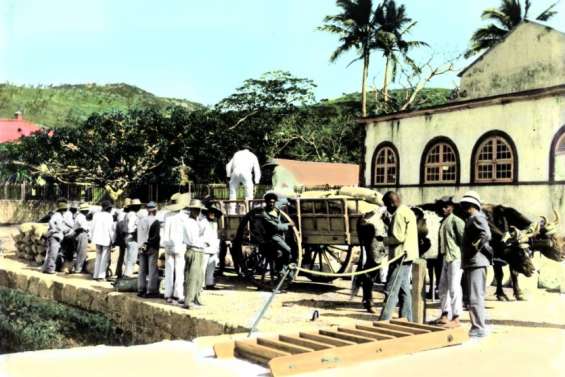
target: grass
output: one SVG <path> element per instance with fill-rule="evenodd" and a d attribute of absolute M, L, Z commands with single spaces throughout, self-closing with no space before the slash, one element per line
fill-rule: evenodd
<path fill-rule="evenodd" d="M 38 298 L 29 294 L 10 289 L 0 288 L 0 353 L 8 353 L 47 349 L 53 349 L 102 344 L 113 345 L 127 345 L 132 344 L 131 335 L 126 333 L 115 327 L 111 321 L 101 314 L 93 313 L 71 307 L 55 302 Z"/>
<path fill-rule="evenodd" d="M 81 123 L 93 112 L 102 112 L 152 106 L 163 108 L 172 105 L 179 105 L 191 110 L 204 107 L 196 102 L 179 99 L 158 97 L 137 87 L 122 83 L 104 85 L 86 84 L 51 86 L 19 86 L 5 83 L 0 85 L 0 118 L 12 118 L 15 111 L 22 111 L 25 119 L 52 128 L 74 126 Z"/>

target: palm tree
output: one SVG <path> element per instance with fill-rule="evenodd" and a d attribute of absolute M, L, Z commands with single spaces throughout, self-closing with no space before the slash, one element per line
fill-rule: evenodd
<path fill-rule="evenodd" d="M 324 24 L 318 29 L 333 33 L 338 35 L 340 44 L 330 57 L 330 61 L 334 62 L 344 53 L 354 48 L 358 55 L 348 66 L 354 62 L 359 60 L 363 60 L 362 86 L 361 91 L 362 95 L 361 106 L 362 115 L 364 118 L 367 114 L 367 81 L 371 49 L 371 42 L 374 35 L 375 22 L 372 18 L 372 0 L 337 0 L 336 4 L 341 10 L 340 14 L 324 17 Z"/>
<path fill-rule="evenodd" d="M 481 18 L 493 21 L 490 24 L 475 31 L 471 38 L 471 46 L 464 55 L 467 58 L 493 46 L 500 41 L 513 29 L 521 22 L 527 18 L 531 4 L 530 0 L 525 0 L 523 7 L 521 0 L 501 0 L 501 5 L 497 8 L 491 8 L 484 10 Z M 551 5 L 537 16 L 535 20 L 546 21 L 558 13 L 555 8 L 559 2 L 559 0 Z"/>
<path fill-rule="evenodd" d="M 385 0 L 378 5 L 375 11 L 375 21 L 377 25 L 377 30 L 374 37 L 373 47 L 382 51 L 385 58 L 385 64 L 383 84 L 383 99 L 386 104 L 388 101 L 388 87 L 390 82 L 395 80 L 398 62 L 400 58 L 413 67 L 417 67 L 408 54 L 409 50 L 416 47 L 429 46 L 424 41 L 408 41 L 404 39 L 406 36 L 417 23 L 407 16 L 406 9 L 404 5 L 397 6 L 394 0 Z"/>

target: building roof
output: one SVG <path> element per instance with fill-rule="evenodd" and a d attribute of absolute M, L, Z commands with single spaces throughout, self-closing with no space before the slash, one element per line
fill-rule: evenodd
<path fill-rule="evenodd" d="M 521 22 L 504 36 L 503 38 L 485 51 L 476 59 L 457 74 L 458 77 L 462 77 L 469 69 L 484 59 L 484 57 L 490 53 L 494 49 L 502 43 L 512 35 L 515 31 L 523 26 L 523 25 L 528 24 L 534 25 L 538 27 L 550 30 L 556 33 L 565 34 L 565 33 L 538 22 L 533 21 L 529 20 L 524 20 Z"/>
<path fill-rule="evenodd" d="M 359 166 L 356 164 L 334 163 L 303 161 L 284 159 L 274 159 L 275 163 L 290 172 L 301 185 L 308 186 L 330 185 L 331 186 L 349 186 L 358 184 L 359 176 Z"/>
<path fill-rule="evenodd" d="M 23 136 L 28 136 L 34 132 L 40 130 L 41 127 L 25 120 L 20 117 L 15 119 L 0 119 L 0 143 L 12 142 L 17 140 Z"/>
<path fill-rule="evenodd" d="M 565 95 L 565 84 L 551 87 L 527 90 L 526 91 L 503 94 L 487 97 L 476 98 L 467 100 L 452 102 L 416 110 L 407 110 L 373 117 L 361 118 L 357 122 L 367 124 L 385 121 L 390 121 L 421 116 L 427 116 L 439 113 L 463 110 L 486 106 L 505 104 L 519 101 L 530 100 L 551 96 L 561 95 Z"/>

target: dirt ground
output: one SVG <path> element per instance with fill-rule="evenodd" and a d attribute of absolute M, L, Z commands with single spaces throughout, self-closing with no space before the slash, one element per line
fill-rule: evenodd
<path fill-rule="evenodd" d="M 564 358 L 565 354 L 565 296 L 543 290 L 537 290 L 529 295 L 529 300 L 524 302 L 497 302 L 494 297 L 494 288 L 490 286 L 487 301 L 487 311 L 492 333 L 486 339 L 479 341 L 470 341 L 460 346 L 360 364 L 346 368 L 321 372 L 311 375 L 324 376 L 344 376 L 359 373 L 366 375 L 414 375 L 435 377 L 444 375 L 469 376 L 497 376 L 503 375 L 520 376 L 565 376 Z M 362 321 L 374 321 L 376 317 L 364 311 L 360 303 L 360 297 L 351 298 L 350 280 L 339 280 L 331 284 L 317 284 L 301 278 L 286 294 L 278 295 L 258 327 L 261 332 L 278 332 L 304 330 L 335 325 L 350 324 Z M 204 295 L 205 306 L 195 315 L 250 327 L 258 312 L 270 295 L 240 282 L 235 276 L 227 276 L 219 280 L 220 291 L 206 291 Z M 258 375 L 266 371 L 260 369 L 247 369 L 248 373 L 239 374 L 222 364 L 215 364 L 208 358 L 201 359 L 195 356 L 195 363 L 201 366 L 210 364 L 209 375 Z M 4 241 L 4 247 L 10 251 L 9 235 L 15 228 L 0 227 L 0 240 Z M 436 302 L 428 305 L 427 318 L 432 319 L 439 315 Z M 162 375 L 168 370 L 172 373 L 178 372 L 179 365 L 160 363 Z M 8 251 L 8 257 L 0 261 L 0 269 L 3 263 L 18 263 L 11 258 Z M 92 282 L 85 275 L 80 284 L 110 284 Z M 383 295 L 376 290 L 374 299 L 381 303 Z M 470 327 L 466 312 L 463 316 L 463 326 Z M 151 300 L 152 304 L 167 305 L 161 300 Z M 319 312 L 319 318 L 311 321 L 315 311 Z M 116 362 L 114 358 L 107 358 L 106 363 Z M 57 376 L 67 375 L 59 369 Z M 145 363 L 140 361 L 140 369 L 150 371 L 141 367 Z M 67 278 L 61 274 L 54 278 Z M 137 377 L 150 374 L 140 373 Z"/>

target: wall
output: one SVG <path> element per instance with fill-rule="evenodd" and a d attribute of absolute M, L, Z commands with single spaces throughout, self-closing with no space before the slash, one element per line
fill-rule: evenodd
<path fill-rule="evenodd" d="M 55 203 L 51 202 L 35 201 L 2 200 L 0 200 L 0 224 L 12 224 L 37 221 L 55 208 Z"/>
<path fill-rule="evenodd" d="M 471 189 L 479 191 L 486 202 L 499 202 L 514 206 L 531 215 L 551 215 L 551 207 L 560 208 L 565 219 L 565 213 L 562 184 L 549 185 L 549 152 L 551 143 L 556 133 L 565 123 L 565 95 L 479 107 L 456 111 L 417 116 L 391 121 L 386 121 L 369 124 L 367 128 L 365 164 L 365 177 L 367 184 L 371 182 L 372 157 L 377 145 L 384 141 L 391 141 L 398 148 L 400 164 L 399 172 L 400 191 L 406 195 L 408 202 L 414 204 L 429 201 L 454 191 L 460 192 Z M 518 157 L 518 180 L 521 185 L 470 186 L 472 148 L 478 139 L 485 133 L 492 130 L 501 130 L 510 135 L 516 145 Z M 420 187 L 420 166 L 423 151 L 428 141 L 437 136 L 444 136 L 450 138 L 458 148 L 460 160 L 460 187 L 447 186 L 439 187 Z"/>
<path fill-rule="evenodd" d="M 466 91 L 466 96 L 460 99 L 469 99 L 559 85 L 565 83 L 565 34 L 536 23 L 526 22 L 521 24 L 511 32 L 503 42 L 495 46 L 485 54 L 461 76 L 460 88 L 462 93 Z"/>

